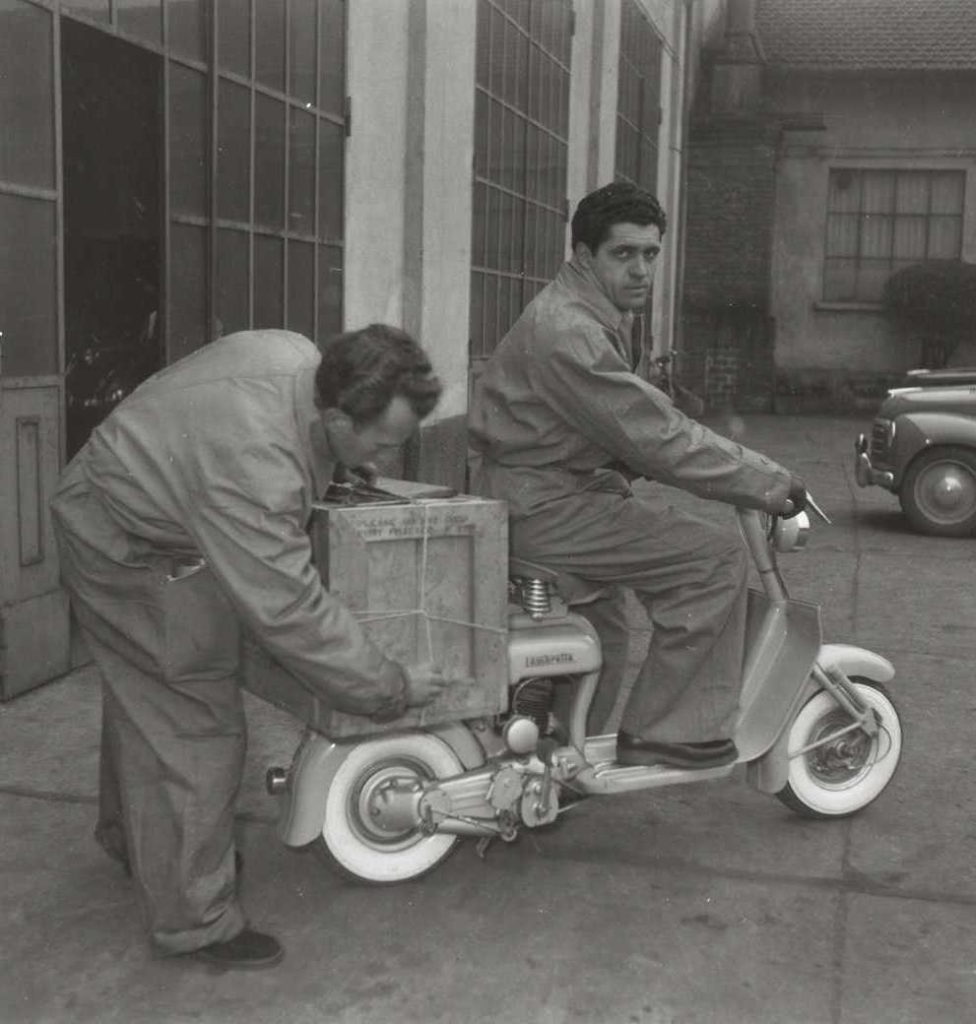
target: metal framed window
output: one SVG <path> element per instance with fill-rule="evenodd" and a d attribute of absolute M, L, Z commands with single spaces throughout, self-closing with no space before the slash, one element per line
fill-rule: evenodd
<path fill-rule="evenodd" d="M 347 126 L 345 80 L 346 0 L 101 0 L 62 0 L 62 12 L 164 56 L 163 95 L 166 184 L 164 199 L 166 361 L 173 361 L 219 334 L 250 327 L 287 327 L 315 338 L 342 329 L 344 151 Z"/>
<path fill-rule="evenodd" d="M 212 218 L 215 236 L 212 243 L 213 309 L 218 329 L 226 333 L 248 327 L 287 327 L 314 339 L 341 330 L 342 314 L 344 149 L 346 134 L 345 65 L 345 2 L 335 0 L 216 0 L 212 163 L 213 167 Z"/>
<path fill-rule="evenodd" d="M 621 10 L 621 35 L 616 126 L 615 177 L 640 186 L 653 193 L 657 186 L 658 152 L 658 137 L 661 120 L 661 80 L 662 42 L 643 11 L 634 0 L 624 0 Z"/>
<path fill-rule="evenodd" d="M 887 277 L 903 267 L 927 259 L 953 259 L 961 255 L 965 175 L 964 171 L 836 168 L 829 171 L 823 286 L 824 301 L 879 303 Z"/>
<path fill-rule="evenodd" d="M 470 329 L 470 355 L 472 367 L 488 356 L 531 298 L 553 277 L 563 258 L 565 245 L 567 152 L 571 44 L 573 21 L 571 0 L 478 0 Z"/>
<path fill-rule="evenodd" d="M 59 28 L 55 13 L 38 5 L 16 0 L 0 6 L 0 60 L 4 87 L 0 89 L 0 340 L 0 374 L 7 382 L 16 378 L 44 379 L 55 386 L 63 363 L 62 216 L 62 202 L 59 153 L 60 141 Z"/>

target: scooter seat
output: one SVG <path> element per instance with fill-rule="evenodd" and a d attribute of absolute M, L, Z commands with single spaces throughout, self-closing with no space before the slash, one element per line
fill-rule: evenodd
<path fill-rule="evenodd" d="M 572 574 L 555 570 L 527 560 L 513 557 L 509 559 L 509 577 L 515 579 L 528 579 L 539 580 L 552 585 L 558 594 L 568 606 L 586 604 L 596 600 L 605 594 L 608 587 L 599 583 L 582 579 Z"/>

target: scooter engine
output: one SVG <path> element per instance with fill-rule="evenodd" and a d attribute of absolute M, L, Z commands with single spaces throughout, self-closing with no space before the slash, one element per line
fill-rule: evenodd
<path fill-rule="evenodd" d="M 538 727 L 540 737 L 550 733 L 550 715 L 552 708 L 555 682 L 548 678 L 529 678 L 519 683 L 513 690 L 511 700 L 511 714 L 529 717 Z"/>

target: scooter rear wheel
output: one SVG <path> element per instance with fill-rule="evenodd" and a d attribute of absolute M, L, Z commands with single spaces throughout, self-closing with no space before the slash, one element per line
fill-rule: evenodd
<path fill-rule="evenodd" d="M 790 754 L 788 784 L 776 794 L 785 805 L 801 816 L 818 819 L 840 818 L 856 813 L 877 798 L 893 777 L 901 755 L 903 734 L 897 708 L 881 684 L 859 679 L 852 681 L 860 696 L 877 715 L 880 730 L 872 737 L 859 728 L 842 734 L 843 729 L 852 724 L 852 719 L 826 690 L 814 694 L 801 709 L 790 728 L 788 746 Z M 836 739 L 819 746 L 813 745 L 835 734 Z"/>
<path fill-rule="evenodd" d="M 458 842 L 458 836 L 444 833 L 425 834 L 419 827 L 385 828 L 381 814 L 384 789 L 396 784 L 423 783 L 459 773 L 464 769 L 453 750 L 439 738 L 419 732 L 390 735 L 358 744 L 340 765 L 329 786 L 321 834 L 314 844 L 315 851 L 333 868 L 347 878 L 374 885 L 393 884 L 417 878 L 431 870 L 449 856 Z"/>

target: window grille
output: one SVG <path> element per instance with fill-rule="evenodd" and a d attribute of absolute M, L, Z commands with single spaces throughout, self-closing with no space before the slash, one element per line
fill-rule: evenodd
<path fill-rule="evenodd" d="M 478 0 L 470 326 L 471 366 L 488 356 L 531 298 L 556 274 L 565 253 L 567 148 L 572 22 L 572 0 Z"/>
<path fill-rule="evenodd" d="M 316 339 L 339 331 L 342 325 L 344 151 L 347 126 L 345 90 L 346 0 L 111 0 L 63 0 L 62 11 L 165 57 L 162 87 L 166 114 L 166 311 L 167 359 L 172 362 L 220 334 L 253 327 L 287 327 Z"/>
<path fill-rule="evenodd" d="M 345 3 L 341 0 L 244 0 L 216 0 L 218 80 L 214 98 L 216 243 L 213 307 L 219 331 L 284 326 L 315 339 L 341 330 L 342 314 L 344 152 L 346 133 L 345 80 Z"/>
<path fill-rule="evenodd" d="M 952 259 L 961 256 L 963 201 L 965 178 L 963 171 L 834 169 L 829 174 L 823 289 L 824 301 L 879 303 L 887 277 L 902 267 L 928 259 Z"/>
<path fill-rule="evenodd" d="M 615 177 L 640 186 L 653 193 L 657 188 L 658 136 L 661 119 L 661 76 L 662 42 L 645 15 L 634 0 L 625 0 L 621 12 L 621 34 L 616 131 Z"/>

